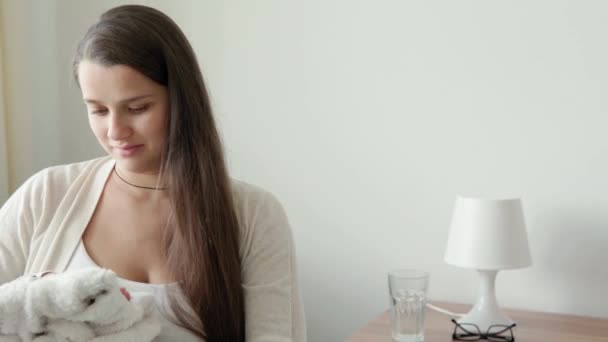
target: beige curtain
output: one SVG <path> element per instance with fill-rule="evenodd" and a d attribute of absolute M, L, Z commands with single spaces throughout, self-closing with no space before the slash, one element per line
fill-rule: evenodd
<path fill-rule="evenodd" d="M 4 90 L 5 89 L 4 74 L 5 68 L 3 58 L 4 53 L 3 46 L 3 34 L 1 24 L 0 26 L 0 206 L 5 202 L 9 195 L 8 176 L 8 170 L 7 141 L 8 141 L 6 128 L 7 124 L 7 119 Z M 0 10 L 1 12 L 2 5 L 1 0 L 0 1 Z M 0 18 L 2 18 L 2 14 L 0 11 Z"/>

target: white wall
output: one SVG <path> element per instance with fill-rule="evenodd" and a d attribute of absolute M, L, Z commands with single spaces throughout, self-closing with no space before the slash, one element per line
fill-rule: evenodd
<path fill-rule="evenodd" d="M 224 135 L 231 169 L 234 175 L 275 192 L 289 213 L 297 246 L 310 341 L 340 341 L 387 307 L 386 271 L 395 268 L 420 268 L 431 271 L 430 295 L 432 299 L 472 302 L 478 289 L 475 272 L 448 266 L 442 261 L 453 202 L 458 194 L 495 196 L 521 195 L 526 212 L 533 267 L 499 273 L 496 295 L 503 306 L 608 317 L 608 268 L 608 196 L 608 138 L 605 133 L 608 122 L 608 39 L 608 3 L 600 1 L 377 1 L 315 0 L 303 1 L 227 1 L 148 1 L 173 17 L 189 36 L 199 56 Z M 26 0 L 35 10 L 27 28 L 36 38 L 28 43 L 9 39 L 8 60 L 19 72 L 8 73 L 16 82 L 11 108 L 33 114 L 8 124 L 14 132 L 12 150 L 15 183 L 47 164 L 75 161 L 101 153 L 88 131 L 84 109 L 68 72 L 75 43 L 102 10 L 120 2 L 62 1 L 52 4 Z M 58 89 L 46 93 L 41 86 L 55 84 Z M 47 56 L 46 49 L 55 49 L 55 56 Z M 29 88 L 38 92 L 33 102 Z"/>
<path fill-rule="evenodd" d="M 6 124 L 5 107 L 4 80 L 3 55 L 4 48 L 3 45 L 2 25 L 0 25 L 0 203 L 4 203 L 8 197 L 9 191 L 8 177 L 7 152 Z M 2 18 L 1 10 L 2 10 L 0 5 L 0 18 Z"/>
<path fill-rule="evenodd" d="M 477 278 L 475 272 L 445 265 L 442 261 L 453 202 L 457 194 L 521 195 L 524 200 L 534 265 L 527 269 L 499 273 L 497 288 L 499 301 L 504 306 L 608 317 L 608 270 L 607 170 L 608 50 L 606 42 L 608 3 L 596 1 L 454 2 L 333 1 L 288 4 L 279 1 L 225 6 L 223 76 L 214 84 L 219 110 L 223 115 L 234 173 L 276 191 L 291 215 L 297 240 L 312 341 L 340 341 L 388 306 L 386 270 L 402 267 L 422 268 L 431 271 L 431 298 L 472 303 L 477 293 Z"/>

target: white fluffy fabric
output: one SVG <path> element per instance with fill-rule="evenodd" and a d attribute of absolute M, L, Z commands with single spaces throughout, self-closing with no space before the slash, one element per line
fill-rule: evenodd
<path fill-rule="evenodd" d="M 119 287 L 115 273 L 110 270 L 97 268 L 88 268 L 42 276 L 23 276 L 11 282 L 0 286 L 0 342 L 49 342 L 54 341 L 71 342 L 92 341 L 96 342 L 151 341 L 160 334 L 161 324 L 152 299 L 148 298 L 139 304 L 131 303 Z"/>

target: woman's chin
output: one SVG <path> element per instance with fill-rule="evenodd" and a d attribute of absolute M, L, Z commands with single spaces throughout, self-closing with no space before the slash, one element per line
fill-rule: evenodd
<path fill-rule="evenodd" d="M 133 173 L 150 174 L 158 174 L 160 167 L 159 165 L 155 165 L 155 163 L 145 162 L 131 158 L 126 159 L 114 156 L 114 159 L 118 168 L 125 171 Z"/>

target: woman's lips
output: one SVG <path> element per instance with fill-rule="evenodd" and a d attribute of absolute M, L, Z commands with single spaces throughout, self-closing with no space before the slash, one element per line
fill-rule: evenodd
<path fill-rule="evenodd" d="M 143 145 L 144 144 L 139 144 L 141 145 L 129 145 L 122 147 L 115 147 L 118 151 L 120 155 L 124 157 L 128 157 L 133 155 L 139 151 Z"/>

